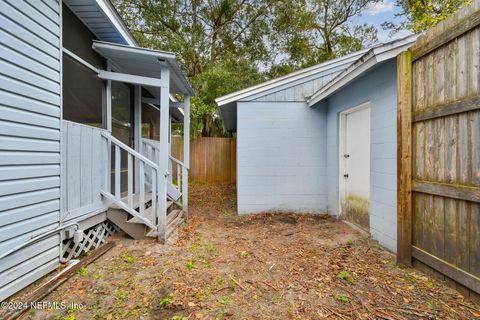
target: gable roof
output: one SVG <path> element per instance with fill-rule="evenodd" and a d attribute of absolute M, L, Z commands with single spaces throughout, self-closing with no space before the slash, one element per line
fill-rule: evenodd
<path fill-rule="evenodd" d="M 327 98 L 347 85 L 379 63 L 395 57 L 401 52 L 407 50 L 415 41 L 418 35 L 411 35 L 400 39 L 378 45 L 370 49 L 354 63 L 347 68 L 328 83 L 312 95 L 307 101 L 307 106 L 312 106 L 321 101 Z"/>
<path fill-rule="evenodd" d="M 260 94 L 267 94 L 282 86 L 288 85 L 305 78 L 315 75 L 320 75 L 340 66 L 347 66 L 355 61 L 368 50 L 362 50 L 326 62 L 303 69 L 273 79 L 248 88 L 243 89 L 215 99 L 218 106 L 224 105 L 254 96 L 258 96 Z"/>

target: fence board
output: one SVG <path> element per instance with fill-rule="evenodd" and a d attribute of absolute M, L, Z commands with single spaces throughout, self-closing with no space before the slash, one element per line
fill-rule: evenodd
<path fill-rule="evenodd" d="M 474 6 L 465 8 L 419 38 L 408 53 L 402 53 L 398 58 L 398 240 L 398 261 L 407 264 L 411 262 L 437 279 L 444 279 L 468 296 L 478 299 L 480 291 L 480 70 L 480 0 L 474 0 Z M 405 65 L 408 55 L 411 61 Z"/>
<path fill-rule="evenodd" d="M 202 137 L 190 140 L 190 159 L 189 180 L 200 180 L 210 182 L 219 182 L 234 183 L 236 180 L 236 138 L 207 137 Z M 171 146 L 172 156 L 183 161 L 183 140 L 181 136 L 173 136 Z M 172 176 L 176 176 L 176 168 L 173 168 Z"/>

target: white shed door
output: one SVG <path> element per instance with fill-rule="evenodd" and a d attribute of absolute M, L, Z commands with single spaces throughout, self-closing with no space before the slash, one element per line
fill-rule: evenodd
<path fill-rule="evenodd" d="M 342 156 L 344 160 L 344 169 L 343 178 L 345 182 L 344 186 L 343 213 L 348 220 L 368 230 L 369 228 L 369 207 L 370 185 L 370 107 L 366 106 L 345 114 L 344 124 L 344 148 Z"/>

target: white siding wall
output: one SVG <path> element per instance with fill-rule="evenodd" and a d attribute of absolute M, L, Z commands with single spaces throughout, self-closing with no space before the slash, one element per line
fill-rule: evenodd
<path fill-rule="evenodd" d="M 0 0 L 0 208 L 0 255 L 33 237 L 54 229 L 59 225 L 60 195 L 60 49 L 60 6 L 57 0 Z M 0 260 L 0 301 L 57 267 L 59 263 L 59 236 L 53 235 L 18 251 Z"/>
<path fill-rule="evenodd" d="M 305 103 L 297 102 L 238 102 L 237 127 L 237 186 L 238 214 L 246 214 L 267 211 L 326 212 L 327 193 L 325 184 L 326 178 L 326 110 L 316 110 L 307 107 Z"/>
<path fill-rule="evenodd" d="M 370 197 L 370 231 L 373 238 L 392 251 L 396 251 L 396 124 L 396 68 L 395 59 L 392 59 L 352 83 L 328 99 L 328 127 L 327 131 L 328 149 L 328 212 L 334 215 L 339 215 L 338 201 L 339 169 L 338 165 L 339 145 L 339 113 L 350 108 L 370 100 L 371 114 Z"/>

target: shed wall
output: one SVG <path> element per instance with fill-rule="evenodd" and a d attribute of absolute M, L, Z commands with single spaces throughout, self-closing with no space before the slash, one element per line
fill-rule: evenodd
<path fill-rule="evenodd" d="M 326 110 L 308 108 L 304 102 L 238 102 L 237 145 L 237 188 L 238 214 L 246 214 L 271 211 L 313 212 L 317 213 L 326 212 L 327 197 L 326 184 Z"/>
<path fill-rule="evenodd" d="M 60 119 L 61 115 L 60 100 L 60 3 L 56 0 L 28 0 L 24 1 L 10 0 L 0 0 L 0 196 L 0 255 L 24 243 L 33 236 L 41 235 L 59 226 L 60 195 Z M 59 264 L 59 235 L 55 234 L 28 246 L 0 260 L 0 301 L 56 268 Z"/>
<path fill-rule="evenodd" d="M 328 188 L 328 210 L 330 214 L 339 215 L 339 209 L 339 113 L 368 101 L 370 101 L 371 113 L 370 196 L 370 230 L 372 237 L 390 250 L 396 251 L 396 207 L 397 203 L 396 196 L 396 66 L 395 59 L 384 63 L 344 88 L 328 99 L 327 150 L 328 158 L 327 162 Z"/>

